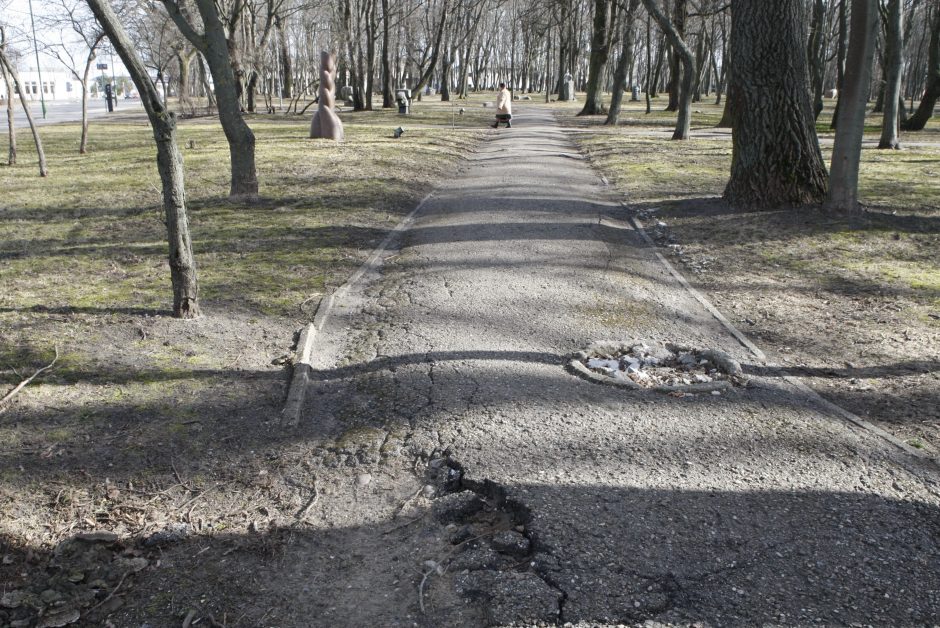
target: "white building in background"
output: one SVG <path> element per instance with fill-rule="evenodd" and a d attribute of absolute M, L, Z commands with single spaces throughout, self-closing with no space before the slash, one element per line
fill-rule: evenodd
<path fill-rule="evenodd" d="M 19 67 L 17 70 L 27 99 L 39 102 L 41 98 L 47 101 L 65 101 L 81 99 L 81 83 L 74 78 L 70 72 L 60 69 L 42 68 L 41 73 L 36 71 L 35 66 L 28 68 Z M 4 81 L 0 80 L 0 99 L 5 103 L 7 96 Z"/>

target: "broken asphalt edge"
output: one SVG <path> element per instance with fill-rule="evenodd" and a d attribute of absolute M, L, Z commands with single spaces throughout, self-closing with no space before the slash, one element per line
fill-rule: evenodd
<path fill-rule="evenodd" d="M 323 298 L 318 305 L 313 321 L 301 330 L 298 338 L 293 367 L 293 372 L 287 398 L 281 413 L 281 426 L 286 427 L 295 427 L 299 422 L 312 369 L 311 360 L 314 341 L 318 332 L 322 330 L 328 321 L 337 300 L 342 299 L 362 278 L 366 272 L 379 268 L 384 262 L 384 254 L 400 234 L 409 227 L 418 213 L 436 192 L 433 188 L 418 204 L 415 208 L 392 229 L 364 263 L 348 278 L 346 282 L 332 293 Z"/>
<path fill-rule="evenodd" d="M 892 444 L 914 458 L 932 463 L 940 468 L 940 459 L 926 452 L 920 450 L 846 409 L 826 399 L 796 376 L 785 374 L 781 366 L 769 361 L 765 353 L 732 324 L 704 295 L 693 287 L 687 280 L 662 254 L 655 243 L 645 230 L 641 221 L 631 214 L 628 219 L 642 239 L 649 245 L 658 259 L 674 278 L 730 333 L 766 367 L 799 390 L 803 394 L 825 409 L 830 415 L 834 415 Z M 622 208 L 630 210 L 626 203 L 621 203 Z"/>

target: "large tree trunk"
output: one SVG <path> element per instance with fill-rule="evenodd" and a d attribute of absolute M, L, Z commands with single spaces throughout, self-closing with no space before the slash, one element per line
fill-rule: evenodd
<path fill-rule="evenodd" d="M 674 53 L 680 56 L 683 68 L 682 79 L 679 94 L 679 107 L 676 128 L 672 140 L 685 140 L 689 138 L 690 128 L 693 84 L 696 73 L 695 58 L 673 23 L 662 13 L 655 0 L 643 0 L 644 5 L 666 35 L 673 47 Z"/>
<path fill-rule="evenodd" d="M 940 8 L 935 10 L 928 52 L 928 62 L 925 91 L 916 111 L 902 126 L 903 130 L 916 131 L 923 130 L 928 120 L 932 117 L 935 106 L 940 95 Z"/>
<path fill-rule="evenodd" d="M 162 183 L 163 199 L 168 236 L 174 315 L 179 318 L 194 318 L 200 315 L 198 300 L 198 287 L 186 212 L 184 178 L 182 157 L 177 144 L 175 115 L 166 109 L 122 25 L 107 0 L 87 0 L 89 6 L 106 33 L 128 71 L 137 88 L 151 124 L 157 148 L 157 164 Z"/>
<path fill-rule="evenodd" d="M 604 113 L 602 98 L 603 88 L 603 77 L 609 55 L 610 46 L 609 25 L 612 4 L 611 0 L 595 0 L 593 26 L 589 64 L 589 73 L 584 106 L 578 115 L 598 115 Z"/>
<path fill-rule="evenodd" d="M 610 125 L 616 125 L 618 121 L 627 80 L 628 69 L 633 62 L 635 41 L 634 21 L 640 0 L 631 0 L 623 19 L 624 26 L 623 37 L 623 48 L 615 70 L 613 88 L 610 107 L 605 124 Z"/>
<path fill-rule="evenodd" d="M 903 29 L 903 7 L 902 0 L 889 0 L 886 18 L 885 45 L 885 84 L 882 92 L 883 108 L 883 116 L 882 133 L 879 144 L 879 148 L 886 149 L 896 149 L 900 148 L 899 139 L 899 101 L 901 97 L 901 77 L 903 65 L 902 45 Z"/>
<path fill-rule="evenodd" d="M 770 4 L 759 0 L 732 0 L 730 55 L 731 78 L 726 106 L 733 107 L 733 149 L 730 179 L 724 193 L 725 199 L 734 207 L 769 208 L 822 202 L 826 196 L 828 178 L 819 147 L 808 90 L 804 5 L 803 0 L 779 0 Z"/>
<path fill-rule="evenodd" d="M 4 64 L 0 62 L 0 75 L 3 79 L 7 96 L 7 101 L 6 105 L 7 113 L 7 122 L 9 142 L 8 143 L 8 165 L 12 166 L 16 164 L 17 155 L 16 134 L 14 118 L 15 112 L 13 98 L 13 88 Z"/>
<path fill-rule="evenodd" d="M 30 107 L 22 88 L 22 83 L 15 68 L 8 58 L 5 52 L 5 34 L 0 27 L 0 62 L 4 67 L 7 73 L 12 79 L 31 130 L 37 152 L 39 169 L 41 177 L 47 177 L 48 171 L 44 151 L 37 127 L 31 113 Z M 8 91 L 8 95 L 12 100 L 12 93 Z"/>
<path fill-rule="evenodd" d="M 853 0 L 850 40 L 847 55 L 847 64 L 839 114 L 833 148 L 830 172 L 830 186 L 827 209 L 853 212 L 858 211 L 858 175 L 867 100 L 878 20 L 877 0 Z"/>
<path fill-rule="evenodd" d="M 215 98 L 222 127 L 229 145 L 231 172 L 230 197 L 234 199 L 255 199 L 258 194 L 258 183 L 255 162 L 255 136 L 243 118 L 239 98 L 240 88 L 236 78 L 225 30 L 214 0 L 195 0 L 204 26 L 204 35 L 199 35 L 182 14 L 176 0 L 163 0 L 168 12 L 183 34 L 204 56 L 213 79 Z"/>

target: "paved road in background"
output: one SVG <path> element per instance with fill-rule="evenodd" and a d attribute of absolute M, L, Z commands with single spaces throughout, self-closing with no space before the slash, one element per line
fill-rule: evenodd
<path fill-rule="evenodd" d="M 74 122 L 81 121 L 81 102 L 64 101 L 46 102 L 46 117 L 43 118 L 41 102 L 37 101 L 32 101 L 29 106 L 35 122 L 40 125 Z M 89 118 L 93 119 L 105 117 L 109 115 L 104 99 L 92 97 L 89 101 Z M 139 100 L 129 100 L 119 99 L 114 113 L 118 114 L 130 111 L 142 112 L 143 108 Z M 28 122 L 22 109 L 16 101 L 14 121 L 17 129 L 28 127 Z M 6 126 L 6 102 L 0 109 L 0 118 Z"/>

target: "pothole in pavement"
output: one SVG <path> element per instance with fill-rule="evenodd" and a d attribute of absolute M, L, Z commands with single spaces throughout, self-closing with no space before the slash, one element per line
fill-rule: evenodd
<path fill-rule="evenodd" d="M 601 341 L 593 343 L 586 348 L 571 355 L 567 365 L 570 371 L 592 382 L 640 390 L 653 390 L 666 393 L 711 393 L 718 394 L 733 387 L 747 385 L 747 378 L 738 362 L 725 352 L 715 349 L 697 348 L 671 343 L 635 341 L 631 342 Z"/>
<path fill-rule="evenodd" d="M 419 589 L 420 611 L 431 610 L 425 608 L 424 591 L 429 576 L 451 573 L 454 590 L 465 602 L 482 609 L 484 624 L 490 626 L 529 625 L 556 625 L 562 619 L 566 595 L 553 580 L 550 568 L 555 560 L 549 549 L 541 546 L 529 527 L 531 514 L 527 506 L 509 496 L 505 487 L 490 480 L 472 480 L 466 476 L 462 465 L 448 457 L 430 461 L 428 477 L 439 489 L 439 497 L 434 499 L 431 511 L 453 547 L 445 556 L 424 562 L 422 567 L 425 571 Z"/>

